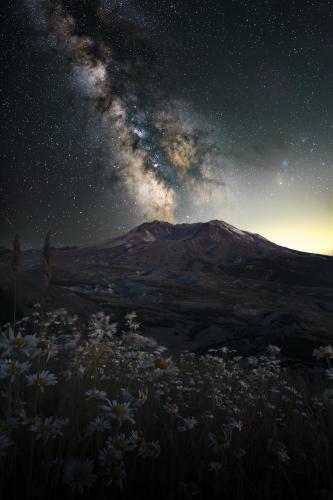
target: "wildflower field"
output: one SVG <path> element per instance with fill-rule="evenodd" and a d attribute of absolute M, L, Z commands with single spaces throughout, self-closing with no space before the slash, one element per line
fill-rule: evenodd
<path fill-rule="evenodd" d="M 2 327 L 0 345 L 0 497 L 5 500 L 82 498 L 101 499 L 139 498 L 170 499 L 203 498 L 240 499 L 333 498 L 333 398 L 331 361 L 333 348 L 328 346 L 317 349 L 314 354 L 318 359 L 318 371 L 305 373 L 281 367 L 278 348 L 270 345 L 265 356 L 243 358 L 227 348 L 210 351 L 203 357 L 187 352 L 172 357 L 152 339 L 142 336 L 135 312 L 126 316 L 126 331 L 122 331 L 103 313 L 93 316 L 87 324 L 61 310 L 44 314 L 37 304 L 32 315 L 16 323 L 15 332 L 10 324 Z"/>

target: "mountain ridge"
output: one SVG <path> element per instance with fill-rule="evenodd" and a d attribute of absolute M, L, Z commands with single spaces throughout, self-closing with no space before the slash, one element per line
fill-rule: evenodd
<path fill-rule="evenodd" d="M 43 299 L 48 310 L 64 306 L 71 312 L 87 318 L 90 313 L 102 310 L 112 315 L 115 321 L 131 310 L 137 311 L 145 332 L 173 350 L 187 349 L 197 351 L 227 345 L 246 353 L 260 352 L 268 343 L 280 345 L 287 356 L 310 359 L 313 348 L 332 338 L 333 306 L 333 257 L 305 253 L 279 246 L 254 233 L 240 230 L 225 222 L 216 220 L 191 224 L 173 224 L 157 220 L 141 224 L 121 236 L 91 246 L 51 248 L 52 278 L 46 297 L 43 282 L 40 250 L 23 251 L 21 264 L 17 277 L 17 317 L 28 314 L 33 304 Z M 14 284 L 10 250 L 0 256 L 0 318 L 2 322 L 10 321 L 13 309 Z"/>
<path fill-rule="evenodd" d="M 172 224 L 172 223 L 156 220 L 140 224 L 121 236 L 105 240 L 91 246 L 95 248 L 103 248 L 144 243 L 155 243 L 159 241 L 184 241 L 206 240 L 211 242 L 232 244 L 233 243 L 241 243 L 249 247 L 254 245 L 269 253 L 278 252 L 298 252 L 297 250 L 293 250 L 274 243 L 263 237 L 262 235 L 239 229 L 232 225 L 223 221 L 214 219 L 206 222 Z"/>

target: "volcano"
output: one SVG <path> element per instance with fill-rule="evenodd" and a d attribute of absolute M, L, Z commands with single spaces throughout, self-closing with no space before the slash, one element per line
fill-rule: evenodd
<path fill-rule="evenodd" d="M 94 247 L 99 250 L 110 249 L 118 250 L 117 257 L 126 259 L 126 255 L 135 260 L 138 265 L 173 270 L 179 267 L 187 267 L 202 261 L 211 262 L 215 265 L 222 263 L 232 264 L 245 258 L 249 258 L 288 254 L 292 251 L 274 244 L 259 235 L 240 230 L 222 221 L 214 220 L 206 223 L 180 224 L 173 225 L 167 222 L 155 221 L 143 224 L 135 228 L 122 237 L 107 241 Z"/>
<path fill-rule="evenodd" d="M 223 221 L 214 220 L 205 223 L 179 224 L 157 221 L 144 223 L 121 236 L 88 246 L 59 248 L 52 248 L 53 281 L 45 299 L 48 308 L 65 307 L 72 312 L 85 316 L 103 309 L 119 320 L 127 312 L 136 310 L 142 323 L 145 334 L 152 335 L 172 350 L 188 349 L 199 352 L 224 345 L 234 347 L 245 353 L 257 352 L 270 342 L 280 345 L 288 359 L 310 359 L 313 348 L 320 344 L 332 342 L 333 306 L 333 257 L 296 251 L 277 245 L 259 235 L 240 230 Z M 18 277 L 18 306 L 20 314 L 25 314 L 34 302 L 42 297 L 41 256 L 39 249 L 23 252 L 22 267 Z M 0 312 L 2 321 L 10 320 L 12 308 L 13 278 L 10 268 L 10 253 L 3 248 L 0 257 L 0 298 L 2 305 Z"/>

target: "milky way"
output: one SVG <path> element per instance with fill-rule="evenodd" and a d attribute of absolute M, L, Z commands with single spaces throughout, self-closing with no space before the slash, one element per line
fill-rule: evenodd
<path fill-rule="evenodd" d="M 11 1 L 5 4 L 4 49 L 1 54 L 1 70 L 4 87 L 0 184 L 1 244 L 10 244 L 14 225 L 28 246 L 40 244 L 46 232 L 52 228 L 55 244 L 81 244 L 114 236 L 146 220 L 161 219 L 177 222 L 193 222 L 218 218 L 244 229 L 260 233 L 278 243 L 301 249 L 331 253 L 332 229 L 333 101 L 329 60 L 331 52 L 330 19 L 333 11 L 329 5 L 295 0 L 287 5 L 241 0 L 229 4 L 215 0 L 184 2 L 180 0 L 26 0 Z"/>
<path fill-rule="evenodd" d="M 194 206 L 223 204 L 225 185 L 223 167 L 223 156 L 206 131 L 193 121 L 193 114 L 186 103 L 172 99 L 162 94 L 164 89 L 156 88 L 149 79 L 153 63 L 140 60 L 141 54 L 137 54 L 135 59 L 126 53 L 126 47 L 122 47 L 121 60 L 111 41 L 103 32 L 103 25 L 111 32 L 125 32 L 127 45 L 130 38 L 135 44 L 137 35 L 135 25 L 125 23 L 111 3 L 99 2 L 93 12 L 95 20 L 91 28 L 83 33 L 79 22 L 68 7 L 54 1 L 35 0 L 29 3 L 38 26 L 43 29 L 49 45 L 67 57 L 73 87 L 80 90 L 82 97 L 88 99 L 88 105 L 100 122 L 105 146 L 110 145 L 110 157 L 104 159 L 103 174 L 112 179 L 111 187 L 121 184 L 134 204 L 142 219 L 162 219 L 172 221 L 183 219 L 185 213 L 192 213 Z M 140 83 L 138 75 L 141 71 L 146 75 Z"/>

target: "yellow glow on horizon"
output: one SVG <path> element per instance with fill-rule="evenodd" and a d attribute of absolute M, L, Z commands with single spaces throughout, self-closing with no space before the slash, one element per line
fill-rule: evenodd
<path fill-rule="evenodd" d="M 333 256 L 333 192 L 328 190 L 321 198 L 301 185 L 292 193 L 286 192 L 278 197 L 273 197 L 270 203 L 263 198 L 252 196 L 247 199 L 248 205 L 247 212 L 230 213 L 230 218 L 235 226 L 261 235 L 271 241 L 285 247 L 306 252 Z"/>
<path fill-rule="evenodd" d="M 303 224 L 296 227 L 291 225 L 289 226 L 279 226 L 267 229 L 263 229 L 261 233 L 264 237 L 277 244 L 293 249 L 312 253 L 316 253 L 328 255 L 333 255 L 333 223 L 331 227 L 315 225 L 307 225 Z"/>

